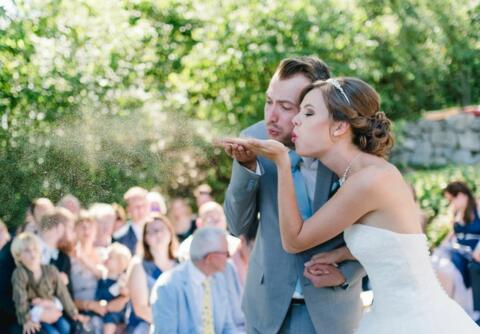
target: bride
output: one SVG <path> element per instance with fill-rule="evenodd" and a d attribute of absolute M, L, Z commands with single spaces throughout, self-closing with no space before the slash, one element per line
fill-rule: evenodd
<path fill-rule="evenodd" d="M 346 77 L 315 82 L 306 88 L 301 95 L 301 112 L 293 118 L 294 128 L 292 139 L 299 155 L 318 159 L 339 176 L 340 188 L 333 197 L 310 218 L 303 221 L 298 209 L 290 166 L 289 149 L 278 141 L 243 138 L 225 139 L 227 143 L 241 145 L 256 154 L 265 156 L 275 162 L 278 170 L 278 202 L 281 236 L 284 249 L 289 252 L 296 253 L 320 244 L 343 232 L 347 247 L 329 254 L 327 262 L 339 262 L 356 257 L 364 267 L 371 281 L 375 298 L 372 310 L 363 317 L 356 334 L 376 333 L 404 334 L 417 333 L 431 334 L 452 333 L 480 333 L 480 329 L 441 288 L 430 264 L 426 239 L 421 229 L 414 201 L 409 188 L 396 168 L 384 159 L 393 144 L 393 138 L 390 132 L 390 122 L 380 110 L 380 98 L 373 88 L 359 79 Z"/>

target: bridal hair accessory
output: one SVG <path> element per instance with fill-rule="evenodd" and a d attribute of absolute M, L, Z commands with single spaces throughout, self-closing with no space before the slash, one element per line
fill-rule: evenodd
<path fill-rule="evenodd" d="M 331 83 L 335 88 L 339 90 L 342 95 L 343 95 L 349 105 L 350 103 L 350 102 L 345 92 L 338 81 L 336 79 L 330 78 L 326 80 L 326 82 Z"/>
<path fill-rule="evenodd" d="M 361 152 L 359 152 L 349 163 L 343 174 L 343 175 L 339 180 L 339 186 L 342 186 L 344 182 L 345 182 L 347 178 L 352 165 L 355 160 L 360 156 Z"/>

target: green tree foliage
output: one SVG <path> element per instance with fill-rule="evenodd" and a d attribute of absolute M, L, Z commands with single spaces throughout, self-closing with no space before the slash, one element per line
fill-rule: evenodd
<path fill-rule="evenodd" d="M 0 7 L 0 192 L 2 200 L 0 216 L 12 226 L 20 223 L 28 200 L 45 195 L 57 201 L 61 195 L 70 192 L 78 195 L 83 202 L 120 200 L 123 192 L 131 185 L 160 186 L 169 194 L 190 195 L 191 186 L 205 180 L 212 185 L 220 201 L 230 174 L 230 161 L 220 150 L 212 148 L 209 142 L 214 136 L 232 134 L 263 118 L 264 93 L 275 67 L 282 58 L 294 55 L 314 54 L 324 59 L 337 75 L 359 76 L 374 86 L 382 94 L 384 110 L 394 119 L 416 118 L 424 110 L 438 109 L 446 106 L 478 102 L 480 69 L 479 47 L 480 7 L 476 1 L 417 0 L 399 1 L 362 0 L 356 2 L 327 0 L 301 1 L 206 0 L 116 1 L 19 0 Z"/>

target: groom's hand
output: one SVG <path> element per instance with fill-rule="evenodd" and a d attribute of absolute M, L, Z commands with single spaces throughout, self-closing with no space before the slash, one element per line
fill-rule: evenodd
<path fill-rule="evenodd" d="M 342 285 L 346 280 L 345 278 L 339 269 L 332 265 L 316 264 L 309 267 L 306 267 L 304 271 L 304 276 L 308 278 L 316 288 L 335 287 Z"/>
<path fill-rule="evenodd" d="M 228 139 L 221 142 L 221 146 L 223 147 L 225 152 L 231 157 L 239 162 L 240 164 L 254 172 L 256 171 L 257 163 L 256 156 L 253 152 L 242 145 L 235 143 L 229 142 Z"/>

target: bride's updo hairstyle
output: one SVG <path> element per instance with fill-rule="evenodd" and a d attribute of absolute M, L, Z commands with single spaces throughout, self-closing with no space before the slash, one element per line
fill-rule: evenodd
<path fill-rule="evenodd" d="M 394 143 L 394 139 L 390 129 L 391 123 L 384 112 L 380 111 L 380 96 L 370 85 L 359 79 L 351 77 L 340 77 L 323 81 L 317 81 L 312 83 L 303 90 L 300 96 L 300 102 L 312 89 L 320 89 L 322 94 L 331 118 L 335 121 L 345 121 L 349 123 L 351 127 L 353 136 L 353 143 L 359 147 L 362 151 L 373 154 L 380 157 L 386 157 L 390 151 Z"/>

